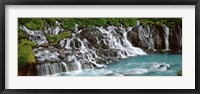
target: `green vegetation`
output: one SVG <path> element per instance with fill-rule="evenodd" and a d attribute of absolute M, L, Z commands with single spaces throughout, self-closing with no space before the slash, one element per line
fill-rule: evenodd
<path fill-rule="evenodd" d="M 78 24 L 80 29 L 89 27 L 90 28 L 94 26 L 102 26 L 113 25 L 118 26 L 122 24 L 123 25 L 127 27 L 136 25 L 137 19 L 138 18 L 20 18 L 18 19 L 19 25 L 24 25 L 28 28 L 34 30 L 44 30 L 45 25 L 46 23 L 50 24 L 50 25 L 55 27 L 56 25 L 56 21 L 62 22 L 61 26 L 66 30 L 73 31 L 76 23 L 77 24 Z"/>
<path fill-rule="evenodd" d="M 61 26 L 66 30 L 73 31 L 74 29 L 75 24 L 78 24 L 80 29 L 89 27 L 90 28 L 94 26 L 100 26 L 113 25 L 117 26 L 121 25 L 121 24 L 125 26 L 125 27 L 134 26 L 136 25 L 137 20 L 140 20 L 142 25 L 147 25 L 147 24 L 151 26 L 152 25 L 162 25 L 164 24 L 171 28 L 172 28 L 178 24 L 181 24 L 182 22 L 182 18 L 20 18 L 18 19 L 19 25 L 24 25 L 28 28 L 34 30 L 44 30 L 45 25 L 46 23 L 50 24 L 50 25 L 55 27 L 56 25 L 56 21 L 62 22 Z"/>
<path fill-rule="evenodd" d="M 178 76 L 182 76 L 182 70 L 178 70 L 176 75 Z"/>
<path fill-rule="evenodd" d="M 61 39 L 66 38 L 72 35 L 71 34 L 70 32 L 63 32 L 61 33 L 56 35 L 52 35 L 48 34 L 47 37 L 48 41 L 54 44 L 54 45 L 58 44 L 58 43 Z"/>
<path fill-rule="evenodd" d="M 182 18 L 139 18 L 139 20 L 140 20 L 142 25 L 150 25 L 148 26 L 155 25 L 161 25 L 165 24 L 166 25 L 170 28 L 175 28 L 173 27 L 179 24 L 182 24 Z"/>
<path fill-rule="evenodd" d="M 18 45 L 18 65 L 19 67 L 23 67 L 28 64 L 32 63 L 36 63 L 34 56 L 34 52 L 32 51 L 32 47 L 36 46 L 36 43 L 31 41 L 29 41 L 26 39 L 21 39 Z"/>
<path fill-rule="evenodd" d="M 28 28 L 34 30 L 44 30 L 44 27 L 46 23 L 45 19 L 41 18 L 20 18 L 18 19 L 19 25 L 24 25 Z"/>
<path fill-rule="evenodd" d="M 28 35 L 23 32 L 22 30 L 18 25 L 18 41 L 22 39 L 28 39 Z"/>

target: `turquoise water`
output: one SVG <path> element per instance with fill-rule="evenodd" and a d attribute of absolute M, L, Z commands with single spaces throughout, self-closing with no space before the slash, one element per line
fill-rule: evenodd
<path fill-rule="evenodd" d="M 182 55 L 180 54 L 149 54 L 145 56 L 143 56 L 129 57 L 118 61 L 114 61 L 113 63 L 107 65 L 107 67 L 103 69 L 94 69 L 80 70 L 72 72 L 68 72 L 56 74 L 55 76 L 176 76 L 176 72 L 181 69 L 182 69 Z"/>

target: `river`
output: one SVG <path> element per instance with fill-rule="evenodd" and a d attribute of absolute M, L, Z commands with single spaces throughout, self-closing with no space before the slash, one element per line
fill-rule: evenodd
<path fill-rule="evenodd" d="M 181 69 L 182 69 L 182 55 L 180 54 L 147 54 L 149 55 L 142 56 L 130 57 L 115 61 L 110 64 L 108 64 L 106 68 L 100 69 L 89 69 L 79 70 L 71 72 L 64 72 L 53 75 L 54 76 L 176 76 L 177 71 Z"/>

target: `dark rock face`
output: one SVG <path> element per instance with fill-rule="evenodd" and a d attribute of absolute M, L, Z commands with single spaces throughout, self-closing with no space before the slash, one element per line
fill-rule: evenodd
<path fill-rule="evenodd" d="M 138 47 L 142 47 L 142 45 L 140 45 L 140 41 L 141 42 L 139 38 L 139 33 L 138 26 L 134 27 L 129 33 L 128 31 L 127 37 L 129 41 L 134 45 L 132 46 Z"/>
<path fill-rule="evenodd" d="M 169 50 L 171 50 L 173 52 L 179 52 L 177 51 L 182 50 L 182 29 L 180 25 L 176 26 L 173 28 L 169 28 L 169 33 L 168 37 L 169 37 L 167 41 L 165 38 L 166 37 L 165 35 L 166 31 L 165 30 L 166 27 L 164 27 L 156 25 L 157 26 L 148 26 L 142 27 L 144 26 L 139 26 L 133 27 L 131 31 L 129 31 L 127 36 L 128 40 L 132 43 L 133 46 L 141 48 L 146 51 L 156 51 L 154 50 L 161 51 L 162 49 L 166 49 L 166 41 L 170 42 L 169 43 Z"/>
<path fill-rule="evenodd" d="M 36 76 L 37 74 L 36 64 L 34 63 L 35 64 L 30 64 L 22 68 L 18 68 L 18 76 Z"/>
<path fill-rule="evenodd" d="M 179 52 L 177 51 L 182 50 L 182 30 L 181 26 L 177 25 L 179 26 L 177 26 L 170 32 L 169 39 L 170 47 L 173 52 Z"/>
<path fill-rule="evenodd" d="M 159 50 L 164 49 L 165 45 L 164 40 L 164 34 L 163 36 L 164 31 L 162 27 L 160 26 L 156 26 L 152 27 L 153 32 L 152 30 L 153 34 L 152 35 L 154 41 L 155 47 L 154 45 L 155 49 Z"/>
<path fill-rule="evenodd" d="M 108 47 L 109 46 L 104 43 L 103 42 L 102 40 L 100 43 L 97 43 L 99 40 L 100 39 L 104 38 L 103 35 L 99 30 L 100 29 L 94 28 L 90 28 L 92 29 L 85 29 L 80 33 L 80 37 L 81 39 L 85 39 L 89 42 L 89 46 L 90 50 L 92 47 L 99 48 L 107 49 Z"/>

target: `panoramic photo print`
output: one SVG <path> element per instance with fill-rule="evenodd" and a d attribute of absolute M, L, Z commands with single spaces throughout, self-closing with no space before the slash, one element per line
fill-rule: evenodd
<path fill-rule="evenodd" d="M 182 18 L 18 18 L 18 76 L 182 76 Z"/>

